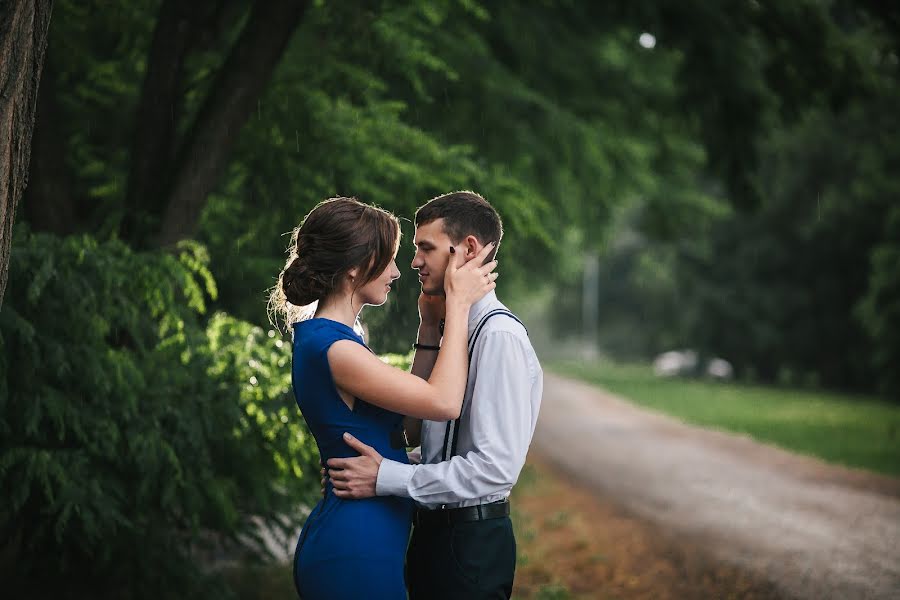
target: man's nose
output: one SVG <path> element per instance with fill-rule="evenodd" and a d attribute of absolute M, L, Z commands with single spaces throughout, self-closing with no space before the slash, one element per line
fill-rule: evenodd
<path fill-rule="evenodd" d="M 414 255 L 413 259 L 411 263 L 411 268 L 418 270 L 422 267 L 424 263 L 418 254 Z"/>

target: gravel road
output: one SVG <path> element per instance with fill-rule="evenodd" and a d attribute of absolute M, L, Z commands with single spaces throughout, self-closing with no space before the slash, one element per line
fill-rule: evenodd
<path fill-rule="evenodd" d="M 763 575 L 788 596 L 804 599 L 900 599 L 900 480 L 831 465 L 754 442 L 749 438 L 691 427 L 673 419 L 638 408 L 600 389 L 547 373 L 542 408 L 533 446 L 534 450 L 623 508 L 709 549 L 711 555 Z"/>

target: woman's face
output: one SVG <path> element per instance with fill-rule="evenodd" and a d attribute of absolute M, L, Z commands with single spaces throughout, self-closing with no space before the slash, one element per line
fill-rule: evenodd
<path fill-rule="evenodd" d="M 356 295 L 363 304 L 376 306 L 384 304 L 386 301 L 393 282 L 401 276 L 394 259 L 392 259 L 386 268 L 377 278 L 362 286 L 356 290 Z"/>

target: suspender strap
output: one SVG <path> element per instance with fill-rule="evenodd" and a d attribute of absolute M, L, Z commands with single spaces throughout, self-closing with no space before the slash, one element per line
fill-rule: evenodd
<path fill-rule="evenodd" d="M 448 460 L 456 455 L 459 435 L 459 424 L 460 418 L 455 420 L 447 421 L 442 454 L 442 462 Z M 470 371 L 471 363 L 476 343 L 487 321 L 497 315 L 505 315 L 513 319 L 524 326 L 521 320 L 508 310 L 502 309 L 495 309 L 484 316 L 476 327 L 468 345 L 468 366 Z"/>

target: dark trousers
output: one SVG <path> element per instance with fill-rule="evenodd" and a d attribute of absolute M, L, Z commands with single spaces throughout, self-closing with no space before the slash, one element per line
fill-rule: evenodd
<path fill-rule="evenodd" d="M 515 571 L 516 553 L 516 544 L 511 522 L 509 516 L 488 520 L 454 523 L 430 523 L 415 526 L 407 553 L 406 578 L 410 600 L 508 600 L 511 596 Z"/>

